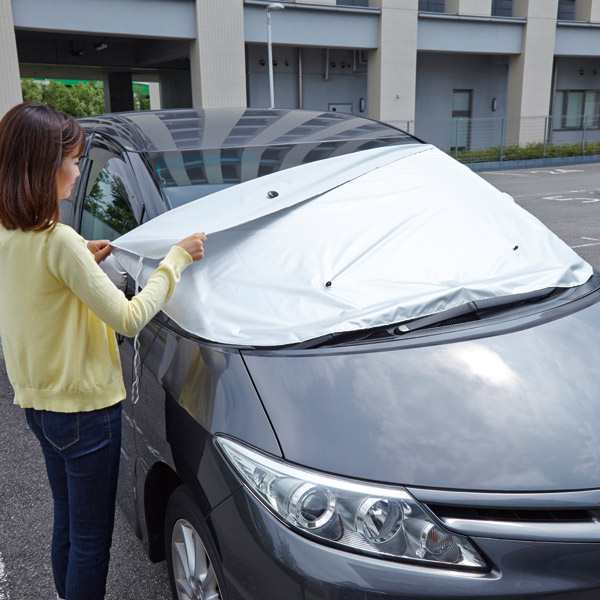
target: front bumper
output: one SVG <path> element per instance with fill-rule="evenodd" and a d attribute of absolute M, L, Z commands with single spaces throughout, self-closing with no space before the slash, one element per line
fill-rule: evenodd
<path fill-rule="evenodd" d="M 240 488 L 210 514 L 210 522 L 222 560 L 225 580 L 226 600 L 386 600 L 418 600 L 483 598 L 501 600 L 522 600 L 527 598 L 561 600 L 600 600 L 600 544 L 586 543 L 535 542 L 477 538 L 471 538 L 493 565 L 489 573 L 477 573 L 424 567 L 367 557 L 318 544 L 296 533 L 285 526 L 244 489 Z"/>

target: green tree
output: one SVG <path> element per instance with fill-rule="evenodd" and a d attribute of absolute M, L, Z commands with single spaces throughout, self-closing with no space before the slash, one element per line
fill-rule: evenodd
<path fill-rule="evenodd" d="M 42 102 L 75 117 L 93 116 L 104 113 L 104 89 L 101 82 L 78 83 L 71 85 L 57 81 L 52 81 L 45 83 L 28 78 L 22 78 L 21 83 L 24 101 Z M 139 89 L 134 89 L 133 97 L 134 103 L 133 110 L 139 111 L 150 110 L 150 96 Z"/>
<path fill-rule="evenodd" d="M 138 225 L 131 211 L 124 182 L 118 175 L 110 173 L 108 169 L 104 168 L 100 172 L 91 190 L 85 199 L 84 210 L 88 212 L 116 232 L 123 234 L 134 228 Z"/>
<path fill-rule="evenodd" d="M 30 79 L 22 79 L 21 82 L 22 92 L 24 101 L 29 101 L 42 102 L 43 95 L 42 86 L 34 81 Z"/>
<path fill-rule="evenodd" d="M 97 115 L 104 113 L 104 93 L 103 86 L 92 82 L 86 83 L 80 83 L 70 86 L 63 83 L 52 81 L 47 84 L 24 78 L 21 82 L 24 101 L 34 101 L 41 102 L 76 117 L 81 117 Z"/>
<path fill-rule="evenodd" d="M 142 94 L 138 92 L 134 92 L 134 110 L 139 111 L 146 110 L 150 110 L 150 96 Z"/>

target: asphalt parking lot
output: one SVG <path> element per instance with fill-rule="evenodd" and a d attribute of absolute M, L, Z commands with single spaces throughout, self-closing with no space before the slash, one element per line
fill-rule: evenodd
<path fill-rule="evenodd" d="M 536 216 L 597 269 L 600 269 L 600 163 L 541 169 L 490 172 L 480 174 L 487 180 L 500 189 L 512 195 L 519 204 Z"/>
<path fill-rule="evenodd" d="M 54 598 L 49 556 L 51 525 L 51 501 L 39 447 L 26 427 L 22 411 L 12 405 L 12 393 L 0 360 L 0 531 L 0 600 L 42 600 Z M 596 269 L 600 269 L 600 164 L 543 169 L 482 173 L 483 177 L 497 187 L 513 196 L 517 202 L 536 216 L 592 264 Z M 116 522 L 107 600 L 163 600 L 170 597 L 164 562 L 154 566 L 146 559 L 141 544 L 135 537 L 119 511 Z"/>

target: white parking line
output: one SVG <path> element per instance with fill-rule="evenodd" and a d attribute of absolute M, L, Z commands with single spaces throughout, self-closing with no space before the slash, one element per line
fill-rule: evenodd
<path fill-rule="evenodd" d="M 556 196 L 545 196 L 541 199 L 548 200 L 549 200 L 561 202 L 568 201 L 576 200 L 579 198 L 572 198 L 566 197 L 563 195 L 560 195 Z"/>
<path fill-rule="evenodd" d="M 542 199 L 545 200 L 555 201 L 559 202 L 580 201 L 583 203 L 593 203 L 600 202 L 600 198 L 580 197 L 581 196 L 568 197 L 564 195 L 557 195 L 555 196 L 543 196 Z"/>
<path fill-rule="evenodd" d="M 540 174 L 559 175 L 573 173 L 577 173 L 586 172 L 582 169 L 562 169 L 558 168 L 556 169 L 545 169 L 531 170 L 527 173 L 534 175 Z"/>
<path fill-rule="evenodd" d="M 10 595 L 8 587 L 8 578 L 6 569 L 2 553 L 0 553 L 0 600 L 10 600 Z"/>
<path fill-rule="evenodd" d="M 516 171 L 508 170 L 504 170 L 502 171 L 493 171 L 481 172 L 482 174 L 491 175 L 504 175 L 509 176 L 507 175 L 518 177 L 528 177 L 529 175 L 528 173 L 514 172 Z"/>
<path fill-rule="evenodd" d="M 581 239 L 589 241 L 593 241 L 600 242 L 600 239 L 592 237 L 584 236 L 582 236 Z"/>
<path fill-rule="evenodd" d="M 589 243 L 581 244 L 572 246 L 573 249 L 576 249 L 586 247 L 596 246 L 600 245 L 600 242 L 591 242 Z M 1 600 L 1 596 L 0 599 Z"/>

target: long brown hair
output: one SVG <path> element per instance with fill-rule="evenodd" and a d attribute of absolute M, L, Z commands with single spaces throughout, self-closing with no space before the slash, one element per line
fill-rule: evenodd
<path fill-rule="evenodd" d="M 59 201 L 56 183 L 57 173 L 65 157 L 82 154 L 85 142 L 85 134 L 77 121 L 71 116 L 40 103 L 25 102 L 12 107 L 0 121 L 0 222 L 7 229 L 21 229 L 25 231 L 41 231 L 51 228 L 59 220 Z"/>

